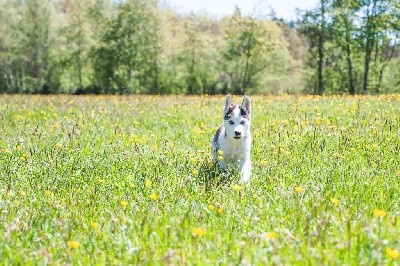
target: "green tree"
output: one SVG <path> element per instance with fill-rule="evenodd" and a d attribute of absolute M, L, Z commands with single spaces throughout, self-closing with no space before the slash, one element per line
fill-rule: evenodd
<path fill-rule="evenodd" d="M 230 80 L 230 86 L 233 92 L 239 94 L 243 94 L 247 92 L 249 88 L 256 88 L 258 80 L 257 76 L 265 70 L 271 63 L 269 56 L 277 47 L 279 43 L 279 38 L 281 34 L 279 27 L 275 23 L 250 17 L 243 17 L 237 7 L 235 14 L 226 20 L 225 31 L 226 49 L 223 54 L 225 62 L 225 71 L 228 75 Z"/>
<path fill-rule="evenodd" d="M 159 50 L 157 29 L 158 25 L 157 13 L 156 12 L 157 5 L 155 1 L 134 0 L 130 0 L 120 4 L 117 14 L 106 23 L 104 31 L 100 39 L 101 45 L 93 52 L 96 74 L 101 86 L 104 86 L 107 92 L 132 93 L 158 92 L 158 60 Z"/>
<path fill-rule="evenodd" d="M 325 90 L 324 83 L 324 61 L 326 56 L 325 53 L 326 51 L 325 46 L 327 41 L 329 40 L 327 32 L 329 27 L 327 19 L 331 3 L 327 0 L 321 0 L 318 7 L 312 10 L 306 11 L 299 22 L 299 29 L 302 34 L 307 38 L 309 44 L 310 60 L 309 62 L 312 69 L 313 68 L 316 60 L 317 78 L 317 90 L 313 93 L 319 94 L 323 94 Z"/>
<path fill-rule="evenodd" d="M 391 57 L 386 55 L 383 51 L 388 49 L 393 38 L 398 32 L 398 28 L 396 28 L 400 14 L 398 1 L 388 0 L 360 0 L 359 3 L 362 16 L 361 25 L 362 23 L 361 32 L 361 36 L 363 40 L 364 60 L 363 91 L 365 94 L 369 90 L 370 74 L 371 63 L 374 63 L 375 73 L 378 77 L 375 90 L 379 90 L 379 86 L 383 77 L 379 78 L 379 74 L 384 72 L 376 69 L 383 65 L 378 63 L 380 61 L 385 57 L 390 60 Z"/>
<path fill-rule="evenodd" d="M 2 15 L 7 26 L 3 31 L 4 34 L 1 42 L 2 48 L 2 56 L 4 64 L 1 68 L 2 75 L 8 91 L 15 92 L 49 92 L 54 89 L 59 85 L 58 76 L 53 70 L 56 63 L 52 55 L 55 36 L 54 33 L 55 30 L 51 23 L 52 19 L 52 6 L 50 1 L 27 0 L 22 2 L 6 1 L 1 2 Z"/>
<path fill-rule="evenodd" d="M 353 0 L 335 0 L 332 4 L 332 20 L 333 20 L 331 28 L 332 35 L 334 36 L 334 42 L 340 47 L 341 51 L 344 55 L 347 68 L 346 78 L 348 81 L 348 94 L 355 94 L 356 92 L 355 68 L 354 65 L 359 53 L 357 34 L 358 29 L 355 24 L 357 19 L 356 13 L 358 10 L 358 4 Z"/>

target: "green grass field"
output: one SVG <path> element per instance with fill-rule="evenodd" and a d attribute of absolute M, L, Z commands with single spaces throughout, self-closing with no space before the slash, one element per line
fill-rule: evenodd
<path fill-rule="evenodd" d="M 200 265 L 215 264 L 303 264 L 318 265 L 324 264 L 349 265 L 399 264 L 400 236 L 400 95 L 378 96 L 282 97 L 252 97 L 253 171 L 251 184 L 239 186 L 237 173 L 228 178 L 220 175 L 211 164 L 210 141 L 215 130 L 222 120 L 223 97 L 101 96 L 12 96 L 2 95 L 0 102 L 0 264 L 74 264 L 122 265 L 133 264 L 196 264 Z M 234 102 L 240 102 L 241 97 L 234 97 Z"/>

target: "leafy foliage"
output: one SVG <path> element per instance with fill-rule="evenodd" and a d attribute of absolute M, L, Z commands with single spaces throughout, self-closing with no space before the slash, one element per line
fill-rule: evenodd
<path fill-rule="evenodd" d="M 299 21 L 288 23 L 280 19 L 253 15 L 243 16 L 238 8 L 232 15 L 217 19 L 205 14 L 180 15 L 161 5 L 159 1 L 129 0 L 120 1 L 104 0 L 19 1 L 5 0 L 0 3 L 0 92 L 15 93 L 48 93 L 169 94 L 266 93 L 351 93 L 375 93 L 399 90 L 398 80 L 390 67 L 399 60 L 399 8 L 395 1 L 371 0 L 322 0 L 315 8 L 302 12 Z"/>

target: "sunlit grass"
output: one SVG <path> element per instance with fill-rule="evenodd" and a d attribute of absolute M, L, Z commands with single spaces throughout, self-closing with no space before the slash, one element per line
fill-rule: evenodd
<path fill-rule="evenodd" d="M 238 175 L 221 176 L 211 162 L 210 141 L 221 120 L 223 97 L 101 96 L 12 96 L 2 95 L 0 100 L 0 260 L 6 264 L 72 263 L 123 264 L 151 263 L 246 264 L 278 263 L 287 264 L 379 264 L 398 262 L 400 226 L 399 192 L 400 178 L 400 95 L 347 97 L 343 96 L 318 97 L 306 96 L 253 97 L 252 129 L 254 140 L 252 152 L 253 172 L 251 185 L 238 185 Z"/>

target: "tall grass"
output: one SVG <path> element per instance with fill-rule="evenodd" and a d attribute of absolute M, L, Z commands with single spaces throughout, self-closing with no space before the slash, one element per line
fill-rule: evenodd
<path fill-rule="evenodd" d="M 238 174 L 225 178 L 211 163 L 209 142 L 217 126 L 221 123 L 223 97 L 97 96 L 2 96 L 0 100 L 0 259 L 5 264 L 238 264 L 374 264 L 397 263 L 400 246 L 399 196 L 400 174 L 399 150 L 400 142 L 400 95 L 351 97 L 341 96 L 319 97 L 253 97 L 252 129 L 254 140 L 252 151 L 253 175 L 250 185 L 237 186 Z"/>

